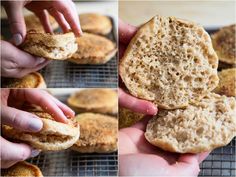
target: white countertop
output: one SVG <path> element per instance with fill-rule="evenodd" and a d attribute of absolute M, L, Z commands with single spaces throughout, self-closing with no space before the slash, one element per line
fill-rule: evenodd
<path fill-rule="evenodd" d="M 78 12 L 79 13 L 94 12 L 102 14 L 107 15 L 113 18 L 115 23 L 115 27 L 117 27 L 118 9 L 118 1 L 112 0 L 108 1 L 93 1 L 95 2 L 87 1 L 88 2 L 81 1 L 77 1 L 75 2 Z M 7 17 L 5 12 L 1 7 L 1 18 L 5 18 Z M 24 9 L 24 11 L 23 11 L 25 15 L 30 13 L 28 10 Z"/>
<path fill-rule="evenodd" d="M 236 1 L 212 1 L 203 0 L 199 1 L 119 1 L 119 17 L 126 22 L 135 25 L 139 25 L 147 21 L 157 14 L 164 16 L 175 16 L 181 18 L 190 20 L 199 23 L 207 28 L 211 28 L 223 26 L 231 24 L 236 22 L 236 15 L 235 13 Z"/>

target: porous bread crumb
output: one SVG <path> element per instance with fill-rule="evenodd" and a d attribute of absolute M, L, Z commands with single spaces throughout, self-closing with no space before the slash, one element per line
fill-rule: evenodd
<path fill-rule="evenodd" d="M 166 109 L 173 109 L 186 107 L 191 101 L 197 98 L 199 99 L 207 94 L 217 86 L 218 82 L 217 70 L 218 60 L 216 53 L 213 49 L 210 37 L 202 27 L 194 23 L 172 17 L 165 18 L 160 16 L 156 16 L 141 27 L 131 41 L 120 63 L 120 75 L 130 93 L 136 97 L 152 101 L 160 107 Z"/>
<path fill-rule="evenodd" d="M 201 102 L 195 102 L 191 105 L 184 109 L 178 109 L 169 111 L 165 110 L 161 111 L 157 116 L 150 120 L 147 126 L 145 134 L 146 139 L 152 144 L 164 150 L 173 152 L 184 153 L 197 153 L 209 151 L 213 150 L 215 148 L 227 145 L 233 138 L 236 134 L 236 103 L 235 98 L 231 97 L 222 96 L 212 93 L 202 98 Z"/>

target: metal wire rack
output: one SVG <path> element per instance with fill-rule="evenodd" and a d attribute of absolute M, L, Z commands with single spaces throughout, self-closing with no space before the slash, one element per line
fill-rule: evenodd
<path fill-rule="evenodd" d="M 117 152 L 112 153 L 108 154 L 83 154 L 70 150 L 64 150 L 66 151 L 54 152 L 45 152 L 41 153 L 38 157 L 32 158 L 28 160 L 27 161 L 38 166 L 41 170 L 44 176 L 117 176 L 118 167 Z"/>
<path fill-rule="evenodd" d="M 235 144 L 236 138 L 234 138 L 228 145 L 220 148 L 216 149 L 212 152 L 210 154 L 200 165 L 201 170 L 199 176 L 235 176 L 236 174 L 236 156 L 235 149 L 236 151 L 236 146 Z M 219 29 L 207 29 L 207 31 L 210 35 L 211 34 L 217 31 Z"/>
<path fill-rule="evenodd" d="M 43 69 L 39 71 L 43 76 L 48 88 L 93 88 L 97 87 L 99 88 L 103 87 L 110 88 L 116 88 L 118 84 L 118 74 L 117 63 L 118 53 L 107 63 L 102 65 L 80 65 L 65 61 L 53 61 Z M 1 19 L 1 32 L 4 37 L 9 38 L 10 36 L 10 31 L 8 27 L 8 23 L 6 19 Z M 113 24 L 113 28 L 110 34 L 109 33 L 106 37 L 115 42 L 117 41 L 117 33 L 114 21 L 115 20 L 110 17 Z"/>
<path fill-rule="evenodd" d="M 235 176 L 236 174 L 236 155 L 235 151 L 236 147 L 235 143 L 236 139 L 235 137 L 227 146 L 220 148 L 219 148 L 215 150 L 202 162 L 200 166 L 201 170 L 199 176 Z"/>

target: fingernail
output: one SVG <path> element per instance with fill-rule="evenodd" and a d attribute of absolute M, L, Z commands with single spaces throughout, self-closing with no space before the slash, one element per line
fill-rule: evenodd
<path fill-rule="evenodd" d="M 44 62 L 45 62 L 45 58 L 39 57 L 37 57 L 38 63 L 39 64 L 40 64 Z"/>
<path fill-rule="evenodd" d="M 21 34 L 17 33 L 18 34 L 14 34 L 13 37 L 14 44 L 17 46 L 21 44 L 23 42 L 23 38 L 22 38 Z"/>
<path fill-rule="evenodd" d="M 35 157 L 38 156 L 41 151 L 41 150 L 36 149 L 32 149 L 31 154 L 30 158 L 31 157 Z"/>
<path fill-rule="evenodd" d="M 147 114 L 150 115 L 156 115 L 157 113 L 157 107 L 154 105 L 150 105 L 152 106 L 148 106 L 147 110 Z"/>
<path fill-rule="evenodd" d="M 33 118 L 29 124 L 29 129 L 34 132 L 40 131 L 42 129 L 43 125 L 43 124 L 41 120 L 37 118 Z"/>

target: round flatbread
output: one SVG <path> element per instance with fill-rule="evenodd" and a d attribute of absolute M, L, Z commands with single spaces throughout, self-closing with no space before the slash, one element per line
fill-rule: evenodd
<path fill-rule="evenodd" d="M 43 177 L 41 170 L 35 165 L 28 163 L 29 162 L 21 161 L 23 162 L 19 162 L 11 167 L 7 169 L 2 170 L 1 172 L 1 176 L 7 176 L 12 177 L 10 176 L 24 177 L 22 176 L 31 177 Z"/>
<path fill-rule="evenodd" d="M 118 131 L 118 121 L 117 119 L 113 117 L 100 114 L 88 113 L 84 113 L 76 116 L 76 118 L 80 126 L 80 129 L 81 133 L 80 138 L 72 147 L 72 149 L 77 151 L 81 153 L 108 153 L 112 152 L 117 151 Z"/>
<path fill-rule="evenodd" d="M 85 14 L 80 14 L 79 17 L 82 30 L 86 32 L 92 33 L 105 35 L 111 32 L 112 28 L 112 24 L 110 19 L 109 18 L 109 17 L 99 14 L 95 13 L 83 13 Z"/>
<path fill-rule="evenodd" d="M 236 64 L 236 40 L 235 35 L 236 37 L 236 24 L 235 24 L 221 28 L 218 32 L 214 33 L 211 37 L 212 37 L 213 46 L 218 56 L 220 61 L 229 64 Z"/>
<path fill-rule="evenodd" d="M 117 114 L 118 110 L 118 96 L 116 91 L 112 89 L 85 89 L 72 94 L 68 99 L 68 103 L 75 111 L 80 113 L 83 112 L 92 112 L 108 114 Z"/>
<path fill-rule="evenodd" d="M 22 78 L 2 78 L 2 88 L 40 88 L 42 89 L 47 87 L 44 79 L 41 74 L 37 72 L 34 72 L 27 75 Z"/>
<path fill-rule="evenodd" d="M 189 103 L 195 99 L 200 99 L 214 89 L 218 83 L 217 69 L 218 63 L 218 58 L 212 46 L 211 39 L 205 30 L 200 26 L 192 22 L 171 17 L 165 18 L 166 17 L 155 16 L 148 22 L 139 28 L 137 32 L 129 44 L 120 63 L 120 75 L 129 92 L 136 97 L 143 99 L 152 101 L 160 107 L 166 109 L 173 109 L 186 107 Z"/>

